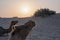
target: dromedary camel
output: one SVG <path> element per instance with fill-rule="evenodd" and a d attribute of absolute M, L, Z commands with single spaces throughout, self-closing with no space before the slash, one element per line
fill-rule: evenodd
<path fill-rule="evenodd" d="M 17 26 L 15 26 L 14 30 L 11 34 L 11 36 L 9 40 L 25 40 L 27 36 L 32 29 L 35 25 L 35 22 L 31 20 L 29 21 L 23 25 Z"/>
<path fill-rule="evenodd" d="M 0 27 L 0 36 L 2 36 L 6 33 L 7 33 L 11 32 L 12 28 L 12 26 L 16 24 L 17 23 L 19 22 L 17 21 L 12 21 L 9 28 L 7 29 L 3 29 L 5 28 Z"/>
<path fill-rule="evenodd" d="M 3 33 L 8 33 L 12 31 L 12 27 L 16 24 L 18 23 L 17 19 L 16 21 L 12 21 L 9 28 L 7 29 L 3 29 L 6 31 Z"/>

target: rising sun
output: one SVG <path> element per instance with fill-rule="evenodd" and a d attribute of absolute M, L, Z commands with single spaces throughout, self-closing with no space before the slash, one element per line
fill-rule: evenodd
<path fill-rule="evenodd" d="M 20 12 L 19 10 L 20 14 L 20 17 L 24 17 L 22 18 L 26 17 L 30 17 L 34 14 L 32 14 L 32 9 L 31 11 L 32 8 L 31 7 L 27 5 L 28 6 L 25 5 L 20 7 Z"/>
<path fill-rule="evenodd" d="M 25 6 L 21 8 L 21 12 L 25 14 L 29 13 L 30 9 L 29 7 Z"/>

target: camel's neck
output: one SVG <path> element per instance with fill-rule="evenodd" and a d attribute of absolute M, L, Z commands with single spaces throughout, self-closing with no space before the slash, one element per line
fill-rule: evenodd
<path fill-rule="evenodd" d="M 25 40 L 28 35 L 32 29 L 33 28 L 28 28 L 30 27 L 26 28 L 25 30 L 22 30 L 24 31 L 20 33 L 22 40 Z"/>

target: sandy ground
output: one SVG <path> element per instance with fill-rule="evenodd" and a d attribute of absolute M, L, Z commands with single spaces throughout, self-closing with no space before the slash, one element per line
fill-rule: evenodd
<path fill-rule="evenodd" d="M 16 18 L 18 19 L 14 18 L 15 19 L 9 18 L 2 18 L 4 19 L 0 18 L 0 25 L 4 27 L 5 28 L 9 28 L 10 22 L 13 20 L 19 20 L 19 23 L 15 25 L 21 25 L 25 23 L 29 20 L 32 20 L 36 22 L 36 25 L 31 31 L 27 37 L 26 40 L 60 40 L 60 14 L 56 14 L 58 15 L 54 15 L 50 17 L 42 18 L 39 17 L 33 18 L 22 19 Z M 0 40 L 7 40 L 8 39 L 8 35 L 7 37 L 0 37 Z"/>

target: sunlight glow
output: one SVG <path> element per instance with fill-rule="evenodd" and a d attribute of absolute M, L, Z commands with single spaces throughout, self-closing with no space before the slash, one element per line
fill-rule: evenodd
<path fill-rule="evenodd" d="M 21 10 L 21 12 L 25 14 L 25 13 L 29 13 L 30 10 L 29 7 L 22 7 Z"/>
<path fill-rule="evenodd" d="M 28 4 L 29 5 L 25 4 L 23 6 L 23 4 L 19 7 L 19 11 L 20 17 L 25 18 L 25 17 L 29 17 L 33 16 L 33 7 L 32 6 Z"/>

